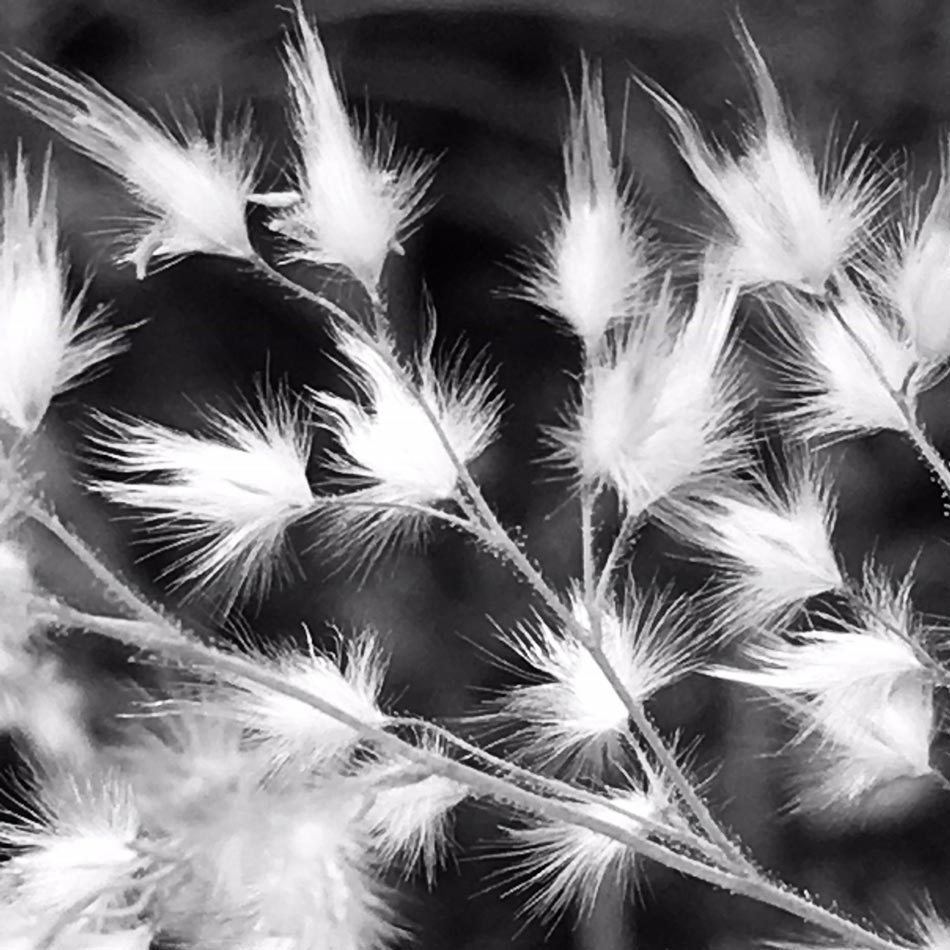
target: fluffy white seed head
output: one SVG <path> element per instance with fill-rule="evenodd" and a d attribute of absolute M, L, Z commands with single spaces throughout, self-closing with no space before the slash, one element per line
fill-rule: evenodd
<path fill-rule="evenodd" d="M 894 229 L 893 240 L 884 247 L 878 267 L 877 282 L 881 287 L 883 297 L 892 304 L 914 342 L 917 351 L 924 360 L 942 362 L 950 358 L 950 313 L 946 304 L 950 296 L 950 179 L 945 159 L 940 185 L 929 207 L 925 209 L 919 198 L 910 208 L 903 221 Z"/>
<path fill-rule="evenodd" d="M 84 909 L 113 910 L 118 917 L 134 884 L 133 876 L 146 868 L 150 862 L 135 848 L 141 825 L 130 787 L 116 774 L 67 774 L 59 772 L 44 776 L 21 822 L 0 824 L 0 841 L 15 850 L 15 856 L 4 865 L 3 876 L 11 884 L 16 906 L 26 919 L 49 922 L 85 901 Z"/>
<path fill-rule="evenodd" d="M 406 383 L 371 346 L 351 336 L 340 336 L 345 372 L 357 398 L 350 399 L 323 392 L 313 394 L 313 401 L 324 424 L 340 445 L 327 459 L 332 480 L 344 493 L 328 497 L 328 530 L 346 549 L 366 558 L 396 535 L 416 532 L 424 522 L 414 507 L 453 501 L 459 492 L 459 472 L 435 426 Z M 486 373 L 477 367 L 466 372 L 437 369 L 426 353 L 412 371 L 421 393 L 459 462 L 468 466 L 491 444 L 497 433 L 501 407 Z"/>
<path fill-rule="evenodd" d="M 80 324 L 81 294 L 68 300 L 66 266 L 59 253 L 57 221 L 48 164 L 44 165 L 35 189 L 30 188 L 28 163 L 18 154 L 13 170 L 2 170 L 2 204 L 0 226 L 0 370 L 0 420 L 27 434 L 38 428 L 54 396 L 88 379 L 107 359 L 123 348 L 121 332 L 104 327 L 101 311 Z"/>
<path fill-rule="evenodd" d="M 763 618 L 773 618 L 815 596 L 841 588 L 844 584 L 831 539 L 835 514 L 827 483 L 820 473 L 803 460 L 793 463 L 787 476 L 775 488 L 761 472 L 748 483 L 736 483 L 733 490 L 695 496 L 681 511 L 673 526 L 681 536 L 704 551 L 729 574 L 737 611 Z"/>
<path fill-rule="evenodd" d="M 594 360 L 582 412 L 573 424 L 554 433 L 561 445 L 558 455 L 566 459 L 582 478 L 614 487 L 629 516 L 641 513 L 660 502 L 674 506 L 677 495 L 727 471 L 737 464 L 744 441 L 738 430 L 736 418 L 736 377 L 730 361 L 728 338 L 736 297 L 736 288 L 704 279 L 690 314 L 684 315 L 669 287 L 663 289 L 642 319 L 628 328 L 623 338 L 601 351 Z"/>
<path fill-rule="evenodd" d="M 27 743 L 37 755 L 50 757 L 52 761 L 71 761 L 78 764 L 93 754 L 86 728 L 85 694 L 78 684 L 65 677 L 61 662 L 55 657 L 37 650 L 33 639 L 42 625 L 36 614 L 37 603 L 44 598 L 35 588 L 30 557 L 17 542 L 0 537 L 0 732 L 11 733 Z"/>
<path fill-rule="evenodd" d="M 919 353 L 905 325 L 890 311 L 869 301 L 849 282 L 841 280 L 838 310 L 848 329 L 828 311 L 788 297 L 786 304 L 796 324 L 796 334 L 785 337 L 794 351 L 778 364 L 793 403 L 778 415 L 806 438 L 827 438 L 849 433 L 867 433 L 888 429 L 904 432 L 907 424 L 891 392 L 900 394 L 913 411 L 918 395 L 936 383 L 942 374 L 938 364 Z M 878 370 L 873 369 L 866 354 L 871 355 Z"/>
<path fill-rule="evenodd" d="M 421 775 L 415 767 L 395 766 L 380 770 L 377 780 L 367 794 L 367 805 L 360 817 L 384 866 L 402 865 L 407 874 L 420 865 L 430 887 L 447 848 L 452 810 L 468 796 L 469 788 L 439 774 Z M 433 751 L 441 751 L 438 746 L 433 746 Z"/>
<path fill-rule="evenodd" d="M 656 267 L 655 254 L 632 208 L 630 188 L 624 184 L 611 154 L 601 77 L 584 61 L 580 94 L 572 106 L 570 127 L 563 147 L 565 186 L 557 218 L 540 255 L 527 274 L 525 297 L 558 316 L 593 349 L 612 321 L 630 317 L 647 294 Z"/>
<path fill-rule="evenodd" d="M 261 398 L 259 407 L 231 415 L 216 411 L 207 416 L 205 434 L 196 435 L 175 430 L 148 421 L 99 416 L 101 431 L 93 438 L 96 451 L 114 472 L 137 480 L 98 479 L 92 487 L 113 501 L 142 509 L 147 523 L 156 527 L 171 547 L 193 544 L 194 548 L 177 560 L 181 580 L 207 586 L 221 580 L 230 593 L 263 594 L 275 572 L 283 566 L 280 557 L 285 533 L 289 525 L 312 509 L 314 501 L 306 473 L 311 441 L 298 413 L 287 400 L 278 396 L 271 399 Z"/>
<path fill-rule="evenodd" d="M 498 702 L 500 717 L 515 724 L 516 754 L 527 762 L 552 770 L 571 772 L 600 768 L 614 754 L 627 730 L 629 711 L 622 698 L 584 646 L 574 638 L 540 621 L 505 635 L 506 643 L 527 667 L 532 684 L 514 688 Z M 632 699 L 639 705 L 695 668 L 701 639 L 689 626 L 683 602 L 659 596 L 651 599 L 632 591 L 621 612 L 603 603 L 600 610 L 601 648 Z M 574 592 L 569 605 L 573 616 L 583 630 L 592 631 L 592 621 L 580 595 Z"/>
<path fill-rule="evenodd" d="M 209 815 L 220 811 L 223 802 L 233 795 L 238 802 L 247 787 L 255 787 L 268 772 L 268 764 L 249 743 L 240 723 L 219 714 L 214 703 L 204 701 L 208 694 L 204 688 L 195 702 L 163 703 L 145 707 L 142 718 L 133 720 L 129 742 L 120 748 L 108 750 L 109 761 L 114 762 L 133 787 L 137 805 L 145 825 L 155 828 L 170 826 L 182 830 L 193 824 L 199 826 L 210 820 Z"/>
<path fill-rule="evenodd" d="M 694 117 L 657 85 L 641 83 L 660 108 L 671 127 L 678 150 L 697 181 L 724 217 L 728 230 L 716 240 L 728 254 L 725 260 L 728 273 L 745 287 L 755 288 L 780 283 L 819 295 L 838 269 L 857 255 L 867 243 L 874 220 L 895 186 L 875 170 L 866 152 L 821 168 L 793 129 L 763 57 L 742 24 L 737 30 L 754 87 L 758 116 L 741 131 L 739 153 L 735 156 L 706 138 Z"/>
<path fill-rule="evenodd" d="M 518 882 L 513 889 L 531 891 L 525 912 L 555 921 L 574 905 L 582 915 L 592 913 L 600 887 L 605 881 L 622 892 L 634 882 L 637 858 L 636 847 L 582 826 L 554 820 L 511 832 Z M 590 816 L 631 834 L 647 837 L 650 829 L 643 823 L 661 820 L 669 805 L 668 795 L 659 784 L 645 789 L 610 789 L 604 795 L 608 802 L 576 805 Z"/>
<path fill-rule="evenodd" d="M 241 724 L 274 769 L 285 767 L 301 770 L 316 770 L 351 750 L 359 738 L 357 730 L 303 701 L 266 688 L 254 682 L 235 678 L 221 681 L 214 705 L 221 715 Z M 368 635 L 360 636 L 340 647 L 337 656 L 318 652 L 308 635 L 308 652 L 282 651 L 259 658 L 268 670 L 290 685 L 318 697 L 365 725 L 381 726 L 387 719 L 378 704 L 385 671 L 383 655 L 375 639 Z"/>
<path fill-rule="evenodd" d="M 243 787 L 239 795 L 229 795 L 228 806 L 209 813 L 203 825 L 186 824 L 179 839 L 180 855 L 189 872 L 185 884 L 168 896 L 163 922 L 169 931 L 186 939 L 188 945 L 217 950 L 271 948 L 278 950 L 381 950 L 395 936 L 391 916 L 382 899 L 379 869 L 374 865 L 373 852 L 357 821 L 363 798 L 349 793 L 346 781 L 312 782 L 288 787 L 282 783 Z"/>
<path fill-rule="evenodd" d="M 134 264 L 137 276 L 142 279 L 152 258 L 174 259 L 194 252 L 246 258 L 253 256 L 245 222 L 245 205 L 253 189 L 261 149 L 253 141 L 248 116 L 227 126 L 219 112 L 208 135 L 190 111 L 169 127 L 143 117 L 94 81 L 80 82 L 45 64 L 32 61 L 15 65 L 16 85 L 9 96 L 24 110 L 51 126 L 77 149 L 116 175 L 139 206 L 129 234 L 130 247 L 121 260 Z"/>
<path fill-rule="evenodd" d="M 391 250 L 401 251 L 401 244 L 422 212 L 431 169 L 429 162 L 399 154 L 383 134 L 374 139 L 362 133 L 348 114 L 330 70 L 323 44 L 298 2 L 295 11 L 295 30 L 286 46 L 286 60 L 292 107 L 292 120 L 299 152 L 295 175 L 298 199 L 272 220 L 272 227 L 289 238 L 288 259 L 308 260 L 317 264 L 345 266 L 375 300 L 384 264 Z M 266 195 L 261 197 L 262 203 L 271 203 Z"/>
<path fill-rule="evenodd" d="M 802 785 L 801 808 L 819 809 L 852 805 L 870 790 L 898 778 L 930 774 L 930 745 L 934 728 L 933 686 L 931 674 L 914 640 L 918 635 L 910 607 L 907 583 L 895 591 L 883 578 L 871 572 L 863 587 L 864 607 L 857 622 L 834 629 L 812 629 L 794 633 L 794 641 L 777 638 L 750 643 L 744 650 L 746 665 L 742 668 L 713 667 L 712 675 L 764 688 L 773 698 L 790 711 L 797 725 L 797 741 L 814 740 L 819 752 L 818 760 Z"/>

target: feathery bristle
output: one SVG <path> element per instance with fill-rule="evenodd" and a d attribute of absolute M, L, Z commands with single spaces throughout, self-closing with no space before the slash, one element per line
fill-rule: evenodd
<path fill-rule="evenodd" d="M 933 681 L 915 639 L 919 637 L 916 621 L 910 609 L 907 583 L 895 590 L 883 576 L 870 569 L 863 587 L 864 608 L 855 624 L 841 624 L 841 629 L 810 629 L 794 633 L 794 641 L 776 637 L 747 644 L 742 652 L 747 664 L 744 668 L 710 667 L 708 674 L 762 688 L 792 713 L 797 725 L 797 741 L 814 740 L 819 752 L 802 786 L 801 807 L 819 809 L 851 805 L 874 787 L 901 777 L 914 777 L 930 774 L 930 747 L 934 726 Z"/>
<path fill-rule="evenodd" d="M 555 922 L 574 904 L 584 916 L 592 913 L 601 886 L 607 882 L 624 894 L 633 882 L 637 865 L 637 852 L 635 847 L 583 826 L 548 820 L 509 833 L 513 841 L 512 854 L 516 861 L 516 890 L 532 890 L 524 912 Z M 643 822 L 655 821 L 663 816 L 669 805 L 667 792 L 658 784 L 644 789 L 608 789 L 603 793 L 605 802 L 577 805 L 591 817 L 608 823 L 630 834 L 647 837 L 650 829 Z"/>
<path fill-rule="evenodd" d="M 350 751 L 359 739 L 358 732 L 352 727 L 297 699 L 277 693 L 250 680 L 221 679 L 214 699 L 206 699 L 220 715 L 242 725 L 273 768 L 317 769 Z M 382 726 L 387 718 L 378 705 L 385 671 L 385 660 L 376 640 L 365 634 L 341 646 L 338 656 L 318 652 L 308 635 L 308 653 L 282 650 L 262 655 L 258 660 L 265 668 L 292 686 L 312 693 L 367 726 Z"/>
<path fill-rule="evenodd" d="M 898 317 L 868 299 L 848 280 L 839 281 L 839 299 L 836 305 L 840 320 L 828 311 L 797 298 L 785 297 L 785 304 L 797 327 L 784 336 L 794 350 L 780 359 L 779 366 L 791 403 L 775 415 L 777 419 L 790 425 L 801 438 L 826 438 L 849 434 L 862 434 L 889 429 L 906 433 L 908 425 L 900 401 L 914 412 L 918 396 L 939 381 L 943 371 L 938 363 L 917 351 L 913 338 Z"/>
<path fill-rule="evenodd" d="M 831 541 L 835 514 L 826 478 L 803 460 L 793 463 L 787 476 L 774 488 L 761 472 L 750 482 L 724 486 L 715 493 L 694 495 L 670 524 L 681 537 L 703 550 L 730 577 L 730 592 L 743 615 L 773 618 L 815 596 L 842 588 L 844 582 Z"/>

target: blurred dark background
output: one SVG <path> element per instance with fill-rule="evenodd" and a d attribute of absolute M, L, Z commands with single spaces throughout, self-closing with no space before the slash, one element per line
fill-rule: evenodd
<path fill-rule="evenodd" d="M 518 254 L 537 245 L 560 185 L 559 137 L 566 120 L 566 80 L 576 80 L 581 51 L 603 64 L 611 123 L 662 236 L 681 244 L 701 218 L 701 204 L 654 111 L 628 80 L 635 69 L 659 81 L 724 139 L 749 100 L 729 19 L 740 10 L 811 141 L 821 148 L 829 128 L 873 142 L 883 160 L 906 157 L 918 182 L 935 173 L 950 114 L 950 6 L 940 0 L 747 0 L 739 6 L 712 0 L 330 0 L 308 4 L 356 110 L 372 116 L 381 110 L 396 120 L 402 145 L 440 157 L 434 188 L 438 201 L 387 276 L 393 316 L 407 345 L 417 331 L 423 286 L 436 304 L 441 342 L 485 354 L 508 398 L 502 440 L 479 462 L 477 474 L 492 502 L 560 587 L 580 571 L 576 513 L 567 485 L 538 463 L 541 433 L 569 400 L 580 354 L 572 341 L 511 296 Z M 531 600 L 498 563 L 437 528 L 424 548 L 384 561 L 365 579 L 347 573 L 305 525 L 292 538 L 300 566 L 292 581 L 258 604 L 221 618 L 212 599 L 167 592 L 159 576 L 170 561 L 133 522 L 79 488 L 76 477 L 91 470 L 81 451 L 90 408 L 117 410 L 188 428 L 207 405 L 226 406 L 265 379 L 301 387 L 336 385 L 329 344 L 314 314 L 226 259 L 192 258 L 141 281 L 110 263 L 110 231 L 128 208 L 116 184 L 61 143 L 54 144 L 63 226 L 76 275 L 92 274 L 91 301 L 111 303 L 115 322 L 144 324 L 107 376 L 58 402 L 36 462 L 47 490 L 70 521 L 128 575 L 197 624 L 231 635 L 246 629 L 265 639 L 292 641 L 306 622 L 314 632 L 375 626 L 393 655 L 388 695 L 397 708 L 449 721 L 474 711 L 503 681 L 489 659 L 496 628 L 524 618 Z M 765 866 L 851 910 L 903 928 L 904 910 L 929 898 L 944 906 L 950 855 L 950 799 L 927 782 L 884 789 L 846 822 L 808 819 L 786 815 L 789 790 L 801 768 L 793 755 L 776 759 L 784 735 L 778 718 L 718 684 L 692 680 L 661 697 L 654 711 L 662 727 L 681 730 L 719 812 Z M 279 53 L 288 13 L 268 0 L 0 0 L 0 51 L 26 51 L 58 67 L 88 74 L 125 99 L 165 114 L 183 99 L 210 115 L 220 96 L 227 110 L 251 102 L 260 135 L 271 144 L 267 184 L 279 183 L 289 154 Z M 648 865 L 636 898 L 608 888 L 591 921 L 545 928 L 518 915 L 524 896 L 504 894 L 504 843 L 491 810 L 471 808 L 460 814 L 455 855 L 432 895 L 410 883 L 404 909 L 419 948 L 583 947 L 587 950 L 734 950 L 797 931 L 784 918 Z M 915 598 L 922 610 L 949 614 L 947 528 L 939 495 L 909 448 L 888 435 L 829 449 L 841 498 L 837 545 L 854 571 L 871 550 L 898 574 L 916 564 Z M 695 587 L 702 577 L 659 532 L 645 531 L 631 567 L 637 577 Z M 119 675 L 122 657 L 86 642 L 61 645 L 90 687 L 92 718 L 112 708 L 95 685 Z M 39 155 L 49 141 L 46 132 L 0 102 L 1 147 L 10 156 L 19 137 Z M 944 385 L 928 395 L 923 414 L 938 443 L 950 450 L 950 418 Z M 51 553 L 38 568 L 48 583 L 77 597 L 90 596 L 69 565 Z M 328 275 L 296 271 L 298 279 L 322 287 Z M 252 217 L 254 238 L 266 247 L 267 235 Z"/>

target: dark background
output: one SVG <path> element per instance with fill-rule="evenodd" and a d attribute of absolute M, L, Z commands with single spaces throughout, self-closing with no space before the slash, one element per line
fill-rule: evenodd
<path fill-rule="evenodd" d="M 633 69 L 657 79 L 725 140 L 749 99 L 729 23 L 736 6 L 707 0 L 498 0 L 343 0 L 309 4 L 356 110 L 393 116 L 403 145 L 441 156 L 433 189 L 438 202 L 387 277 L 394 321 L 407 344 L 416 332 L 423 283 L 436 303 L 441 341 L 486 355 L 508 397 L 502 439 L 476 466 L 488 498 L 560 587 L 579 572 L 577 514 L 566 484 L 538 462 L 540 432 L 569 400 L 580 354 L 572 341 L 511 296 L 518 253 L 535 246 L 558 190 L 567 80 L 576 79 L 581 50 L 603 64 L 610 119 L 662 236 L 680 244 L 701 218 L 701 203 L 650 105 L 628 82 Z M 94 273 L 89 298 L 111 304 L 116 323 L 146 321 L 108 376 L 58 401 L 35 460 L 47 491 L 82 533 L 147 590 L 197 623 L 229 635 L 250 629 L 262 638 L 292 640 L 305 622 L 314 632 L 375 626 L 393 656 L 387 693 L 396 708 L 450 721 L 477 710 L 503 679 L 488 659 L 496 629 L 525 617 L 531 602 L 525 591 L 488 557 L 437 528 L 425 548 L 385 560 L 365 579 L 347 573 L 305 525 L 292 538 L 301 566 L 294 579 L 263 602 L 222 618 L 211 598 L 183 598 L 157 579 L 170 560 L 129 520 L 79 488 L 77 477 L 92 471 L 81 450 L 90 407 L 128 412 L 188 428 L 207 405 L 225 406 L 264 378 L 301 386 L 335 386 L 335 373 L 319 317 L 229 261 L 194 257 L 137 284 L 132 271 L 111 265 L 109 232 L 128 207 L 113 181 L 58 142 L 54 147 L 64 231 L 76 274 Z M 784 808 L 791 785 L 808 771 L 793 753 L 777 758 L 784 734 L 776 715 L 715 683 L 692 680 L 660 697 L 654 712 L 663 727 L 683 731 L 716 809 L 765 866 L 845 907 L 903 929 L 908 907 L 945 900 L 950 800 L 927 782 L 885 789 L 846 823 L 790 817 Z M 279 184 L 288 153 L 279 52 L 287 14 L 266 0 L 87 0 L 0 0 L 0 50 L 23 50 L 61 68 L 87 73 L 121 96 L 165 114 L 184 98 L 208 115 L 220 96 L 227 110 L 251 102 L 260 134 L 271 144 L 267 184 Z M 829 127 L 872 141 L 882 159 L 907 158 L 917 182 L 935 174 L 950 109 L 950 5 L 937 0 L 847 0 L 793 3 L 758 0 L 740 8 L 810 139 L 821 148 Z M 431 897 L 410 883 L 404 910 L 420 948 L 556 947 L 738 950 L 762 938 L 795 935 L 794 923 L 649 865 L 636 900 L 608 892 L 591 922 L 574 930 L 571 919 L 548 930 L 518 915 L 524 896 L 505 895 L 504 842 L 489 809 L 465 808 L 459 818 L 455 856 Z M 945 580 L 949 563 L 940 497 L 910 449 L 886 434 L 828 450 L 841 498 L 836 543 L 853 571 L 870 551 L 899 574 L 916 562 L 915 600 L 925 611 L 950 612 Z M 58 644 L 89 689 L 92 722 L 102 727 L 116 694 L 101 687 L 123 675 L 122 655 L 86 640 Z M 693 588 L 703 578 L 658 531 L 642 534 L 632 571 Z M 39 155 L 48 140 L 46 132 L 0 102 L 0 143 L 9 156 L 19 136 Z M 39 568 L 48 584 L 77 598 L 93 598 L 72 565 L 48 551 Z M 926 397 L 922 413 L 936 441 L 950 450 L 946 386 Z M 323 287 L 328 275 L 297 271 L 297 278 Z M 252 216 L 253 238 L 266 247 L 267 235 Z"/>

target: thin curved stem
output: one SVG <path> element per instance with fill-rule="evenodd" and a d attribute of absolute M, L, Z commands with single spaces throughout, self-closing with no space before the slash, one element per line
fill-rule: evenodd
<path fill-rule="evenodd" d="M 397 717 L 388 721 L 388 726 L 404 726 L 423 729 L 440 740 L 501 773 L 510 780 L 527 783 L 541 793 L 547 792 L 571 800 L 577 800 L 615 812 L 622 817 L 629 818 L 629 814 L 608 799 L 587 790 L 558 779 L 535 772 L 492 754 L 439 725 L 417 717 Z M 647 819 L 638 819 L 645 829 L 698 852 L 712 862 L 721 861 L 721 854 L 705 840 L 687 831 Z"/>
<path fill-rule="evenodd" d="M 317 305 L 354 334 L 367 341 L 375 339 L 363 325 L 349 313 L 333 301 L 323 295 L 308 289 L 289 278 L 258 254 L 248 260 L 254 269 L 269 281 L 277 284 L 297 297 Z"/>
<path fill-rule="evenodd" d="M 644 512 L 625 515 L 612 544 L 600 573 L 596 590 L 596 596 L 600 599 L 606 596 L 608 589 L 621 558 L 632 537 L 643 523 L 645 519 Z"/>
<path fill-rule="evenodd" d="M 140 617 L 173 627 L 174 623 L 140 594 L 118 577 L 81 538 L 68 529 L 55 513 L 48 511 L 39 501 L 33 500 L 25 506 L 24 514 L 51 534 L 74 556 L 121 606 Z"/>

